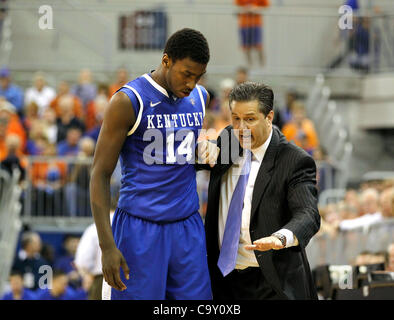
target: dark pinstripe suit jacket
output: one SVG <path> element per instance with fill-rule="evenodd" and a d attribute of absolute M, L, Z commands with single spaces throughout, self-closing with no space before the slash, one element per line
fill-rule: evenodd
<path fill-rule="evenodd" d="M 317 299 L 316 291 L 313 284 L 311 273 L 305 252 L 305 248 L 312 236 L 320 229 L 320 217 L 317 206 L 316 169 L 314 160 L 302 149 L 287 141 L 278 128 L 274 127 L 272 138 L 257 175 L 253 192 L 250 225 L 250 234 L 252 242 L 260 238 L 268 236 L 282 228 L 290 229 L 300 242 L 298 246 L 277 250 L 272 250 L 264 252 L 255 251 L 258 263 L 265 277 L 277 293 L 284 299 Z M 217 266 L 219 253 L 218 240 L 218 216 L 221 179 L 223 175 L 232 165 L 231 160 L 229 164 L 217 164 L 211 169 L 210 184 L 209 182 L 207 211 L 205 222 L 208 258 L 213 291 L 215 296 L 215 281 L 222 276 Z M 218 145 L 221 149 L 219 159 L 224 159 L 233 152 L 239 152 L 238 156 L 242 153 L 242 149 L 231 150 L 229 139 L 224 137 L 233 135 L 231 126 L 224 129 L 217 141 Z"/>

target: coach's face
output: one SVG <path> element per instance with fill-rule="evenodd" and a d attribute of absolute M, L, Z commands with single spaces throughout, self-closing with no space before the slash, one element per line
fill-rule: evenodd
<path fill-rule="evenodd" d="M 257 100 L 250 101 L 232 101 L 231 105 L 232 121 L 233 128 L 235 129 L 235 134 L 239 140 L 242 148 L 254 149 L 262 145 L 268 138 L 272 128 L 272 124 L 274 112 L 271 110 L 266 117 L 259 109 L 259 104 Z"/>
<path fill-rule="evenodd" d="M 174 61 L 165 54 L 162 62 L 166 71 L 166 80 L 168 88 L 176 97 L 181 98 L 188 96 L 195 87 L 197 83 L 200 79 L 202 75 L 206 72 L 206 65 L 198 63 L 188 58 L 183 59 Z"/>

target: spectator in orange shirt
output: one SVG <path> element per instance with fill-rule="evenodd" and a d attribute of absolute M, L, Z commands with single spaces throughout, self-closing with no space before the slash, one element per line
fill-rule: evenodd
<path fill-rule="evenodd" d="M 285 124 L 282 130 L 283 133 L 287 139 L 287 140 L 292 141 L 298 146 L 302 148 L 310 154 L 319 146 L 319 142 L 317 134 L 313 123 L 310 119 L 306 118 L 305 110 L 304 105 L 300 102 L 295 101 L 292 105 L 292 119 L 289 123 Z"/>
<path fill-rule="evenodd" d="M 67 169 L 67 163 L 56 158 L 56 146 L 48 143 L 42 156 L 46 156 L 49 158 L 33 162 L 30 172 L 31 179 L 33 186 L 30 206 L 32 215 L 43 215 L 47 216 L 60 215 L 64 215 L 66 212 L 66 204 L 64 192 L 64 186 L 66 181 Z"/>
<path fill-rule="evenodd" d="M 3 98 L 0 96 L 0 161 L 4 160 L 8 154 L 8 150 L 6 144 L 6 139 L 9 134 L 14 134 L 18 136 L 20 140 L 20 146 L 18 152 L 22 156 L 26 141 L 26 134 L 17 114 L 14 106 Z"/>
<path fill-rule="evenodd" d="M 34 102 L 32 102 L 25 106 L 25 115 L 22 120 L 23 127 L 25 128 L 27 135 L 34 124 L 34 122 L 38 121 L 39 117 L 38 112 L 39 108 L 37 104 Z"/>
<path fill-rule="evenodd" d="M 107 106 L 109 102 L 108 93 L 108 86 L 105 84 L 100 84 L 98 88 L 98 93 L 94 100 L 88 103 L 87 107 L 86 112 L 85 122 L 86 130 L 89 131 L 96 128 L 101 126 L 104 114 L 104 111 Z M 97 138 L 94 139 L 97 140 Z"/>
<path fill-rule="evenodd" d="M 66 163 L 55 158 L 51 158 L 56 156 L 56 146 L 52 144 L 47 144 L 44 150 L 42 155 L 49 157 L 47 160 L 37 161 L 33 163 L 31 173 L 31 177 L 34 187 L 42 188 L 46 185 L 48 176 L 50 175 L 49 172 L 54 172 L 56 171 L 57 179 L 53 179 L 54 174 L 52 173 L 52 177 L 48 180 L 52 182 L 55 180 L 61 185 L 62 185 L 66 182 L 67 165 Z"/>
<path fill-rule="evenodd" d="M 60 118 L 61 114 L 61 108 L 59 104 L 60 101 L 62 97 L 69 97 L 73 102 L 73 106 L 72 106 L 74 114 L 77 118 L 82 119 L 84 115 L 83 110 L 82 103 L 80 99 L 76 96 L 70 93 L 70 87 L 67 81 L 61 81 L 58 87 L 58 90 L 56 98 L 50 103 L 50 107 L 55 110 L 56 114 L 56 117 Z"/>
<path fill-rule="evenodd" d="M 238 20 L 239 30 L 241 42 L 242 47 L 246 55 L 247 60 L 249 65 L 253 64 L 252 63 L 251 52 L 253 48 L 257 51 L 260 65 L 263 66 L 264 64 L 264 57 L 262 36 L 263 30 L 263 22 L 261 14 L 261 9 L 270 5 L 269 0 L 235 0 L 235 4 L 239 7 Z"/>
<path fill-rule="evenodd" d="M 127 69 L 122 67 L 117 70 L 117 77 L 116 81 L 112 84 L 110 85 L 109 90 L 109 97 L 112 97 L 113 94 L 124 85 L 129 81 L 129 73 Z"/>

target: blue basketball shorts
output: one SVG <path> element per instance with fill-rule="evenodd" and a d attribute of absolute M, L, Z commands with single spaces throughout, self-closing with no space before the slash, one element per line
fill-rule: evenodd
<path fill-rule="evenodd" d="M 262 27 L 258 26 L 259 27 L 242 27 L 239 29 L 241 42 L 242 47 L 246 48 L 253 47 L 260 47 L 262 44 Z"/>
<path fill-rule="evenodd" d="M 111 300 L 212 300 L 212 295 L 207 260 L 204 225 L 198 212 L 183 220 L 174 222 L 158 223 L 142 219 L 132 215 L 117 207 L 113 218 L 112 229 L 116 245 L 125 258 L 130 270 L 130 278 L 126 281 L 122 268 L 120 272 L 121 279 L 128 289 L 121 291 L 111 288 Z"/>

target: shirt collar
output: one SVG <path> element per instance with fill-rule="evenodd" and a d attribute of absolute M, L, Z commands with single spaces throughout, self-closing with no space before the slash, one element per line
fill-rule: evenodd
<path fill-rule="evenodd" d="M 272 138 L 272 133 L 273 131 L 271 127 L 271 131 L 269 136 L 265 143 L 260 146 L 256 148 L 251 150 L 253 155 L 257 160 L 257 161 L 261 163 L 264 157 L 269 145 Z"/>
<path fill-rule="evenodd" d="M 164 88 L 155 81 L 153 79 L 150 74 L 147 74 L 147 73 L 143 75 L 144 78 L 149 81 L 152 86 L 157 90 L 163 94 L 167 97 L 169 98 L 169 95 L 166 89 Z"/>
<path fill-rule="evenodd" d="M 170 98 L 174 101 L 178 101 L 178 97 L 177 97 L 170 92 L 168 92 L 165 88 L 160 85 L 154 80 L 153 79 L 151 75 L 155 70 L 152 70 L 150 74 L 144 74 L 143 77 L 149 81 L 153 87 L 154 87 L 168 98 Z"/>

